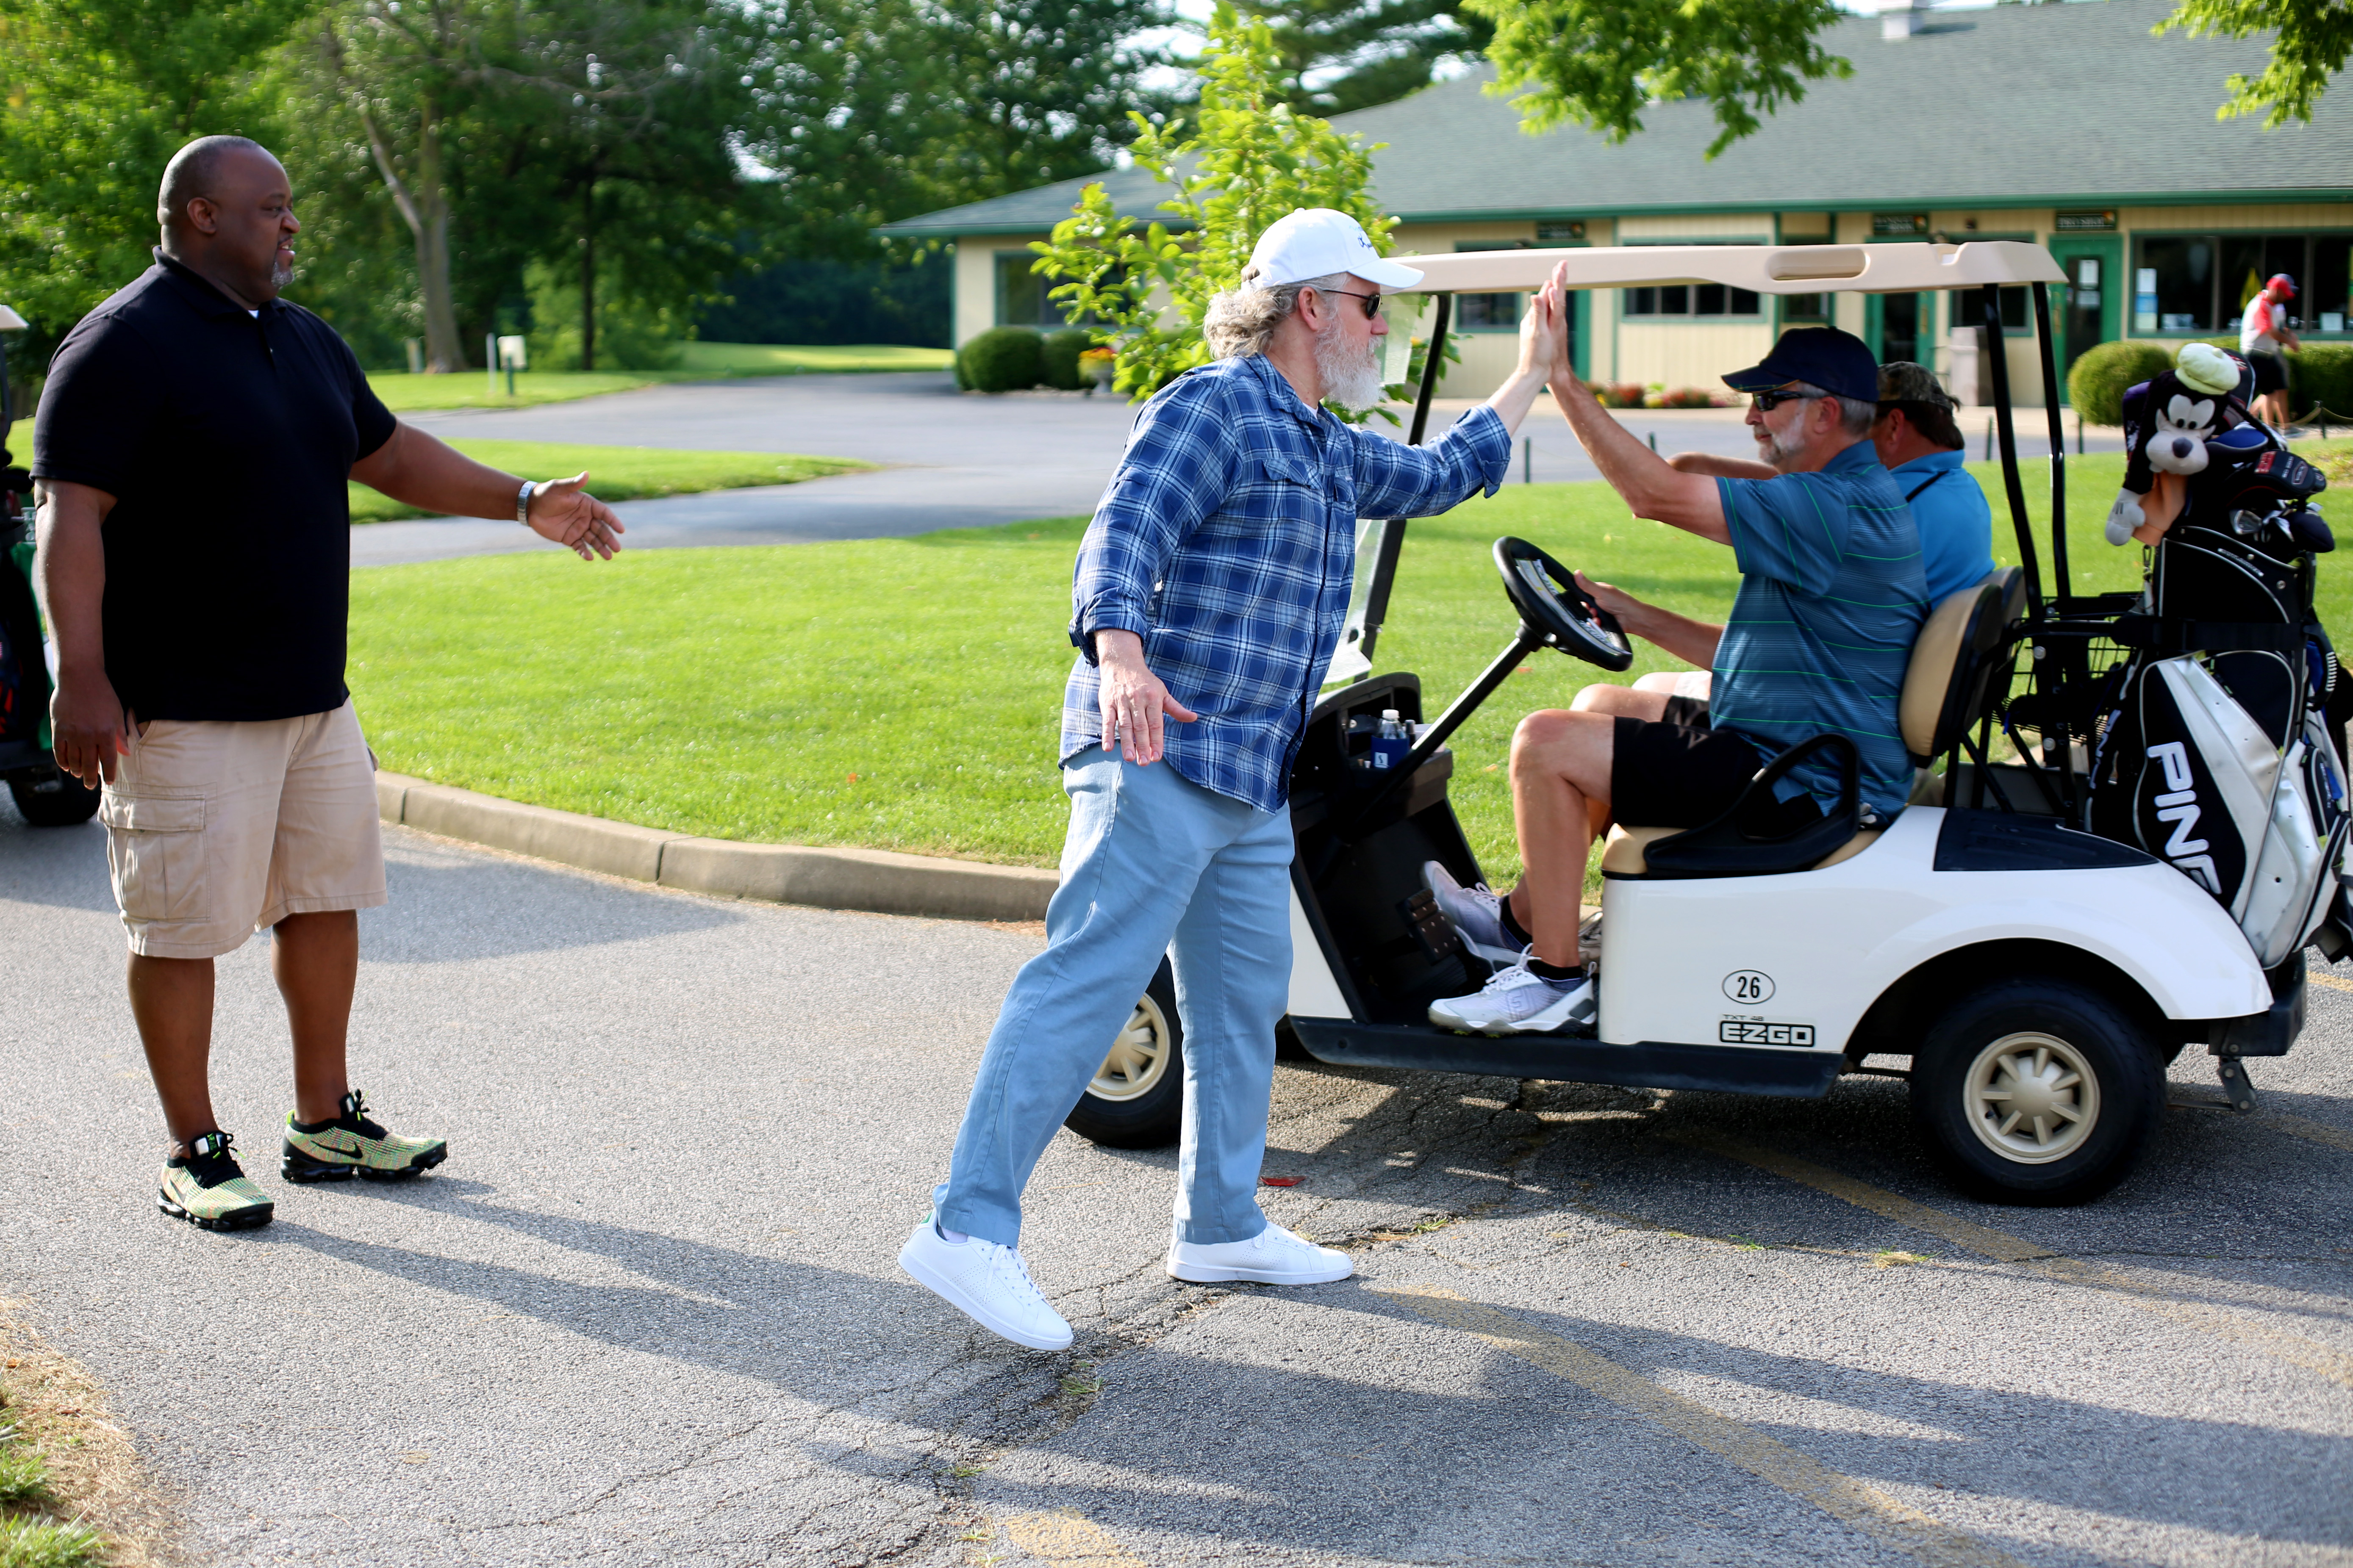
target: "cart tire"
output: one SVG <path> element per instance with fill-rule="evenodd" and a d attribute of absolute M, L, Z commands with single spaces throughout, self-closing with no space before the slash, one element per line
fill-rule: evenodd
<path fill-rule="evenodd" d="M 2109 1190 L 2129 1173 L 2160 1122 L 2165 1086 L 2159 1047 L 2124 1008 L 2100 991 L 2054 976 L 2026 975 L 1998 981 L 1966 995 L 1933 1027 L 1915 1055 L 1911 1081 L 1913 1116 L 1957 1184 L 1988 1201 L 2024 1205 L 2065 1205 L 2088 1201 Z"/>
<path fill-rule="evenodd" d="M 87 787 L 71 775 L 60 773 L 47 778 L 9 778 L 8 786 L 16 809 L 29 826 L 39 827 L 77 826 L 90 819 L 100 808 L 100 792 Z"/>
<path fill-rule="evenodd" d="M 1183 1031 L 1177 1010 L 1172 968 L 1165 956 L 1146 990 L 1091 1083 L 1064 1121 L 1071 1130 L 1098 1144 L 1120 1148 L 1156 1148 L 1176 1142 L 1181 1134 L 1184 1100 Z"/>

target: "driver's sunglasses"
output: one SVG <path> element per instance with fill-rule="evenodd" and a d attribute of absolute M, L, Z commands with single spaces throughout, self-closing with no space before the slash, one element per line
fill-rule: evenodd
<path fill-rule="evenodd" d="M 1786 386 L 1751 394 L 1751 405 L 1761 412 L 1770 412 L 1785 402 L 1807 400 L 1811 395 L 1789 386 Z"/>
<path fill-rule="evenodd" d="M 1381 310 L 1382 296 L 1378 294 L 1363 294 L 1349 290 L 1329 289 L 1323 292 L 1362 300 L 1365 318 L 1369 321 L 1377 318 Z"/>

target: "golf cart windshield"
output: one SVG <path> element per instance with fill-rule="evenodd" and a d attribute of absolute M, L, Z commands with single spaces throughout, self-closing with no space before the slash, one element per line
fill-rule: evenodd
<path fill-rule="evenodd" d="M 1565 264 L 1567 288 L 1579 290 L 1698 283 L 1717 284 L 1776 296 L 1831 292 L 1896 293 L 1976 289 L 1980 291 L 1986 363 L 2009 502 L 2031 600 L 2040 600 L 2039 554 L 2031 537 L 2018 464 L 1998 293 L 2003 287 L 2031 287 L 2050 435 L 2053 575 L 2063 595 L 2066 575 L 2063 455 L 2047 286 L 2065 282 L 2063 271 L 2042 246 L 2010 241 L 1982 241 L 1954 246 L 1925 243 L 1782 246 L 1642 246 L 1479 251 L 1399 258 L 1425 274 L 1414 294 L 1434 297 L 1434 311 L 1414 312 L 1420 300 L 1401 300 L 1390 379 L 1402 380 L 1409 340 L 1419 332 L 1429 339 L 1408 440 L 1420 444 L 1440 374 L 1454 293 L 1532 292 Z M 1347 626 L 1325 680 L 1327 688 L 1367 675 L 1390 595 L 1406 519 L 1360 520 L 1356 578 Z"/>

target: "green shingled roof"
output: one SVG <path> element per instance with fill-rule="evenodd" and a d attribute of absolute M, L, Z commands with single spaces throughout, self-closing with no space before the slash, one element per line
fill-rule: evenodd
<path fill-rule="evenodd" d="M 1841 23 L 1827 41 L 1855 66 L 1851 79 L 1818 83 L 1711 164 L 1701 154 L 1716 132 L 1708 105 L 1689 100 L 1647 109 L 1644 130 L 1619 147 L 1576 128 L 1528 137 L 1507 102 L 1484 94 L 1485 72 L 1434 86 L 1398 102 L 1335 118 L 1335 125 L 1388 147 L 1375 156 L 1379 201 L 1406 222 L 1659 213 L 2353 199 L 2353 85 L 2340 84 L 2322 100 L 2313 124 L 2263 132 L 2258 116 L 2217 121 L 2229 74 L 2262 69 L 2263 45 L 2149 36 L 2173 0 L 2085 0 L 1932 13 L 1911 38 L 1883 41 L 1876 16 Z M 1043 231 L 1067 214 L 1088 179 L 1103 179 L 1124 211 L 1144 216 L 1160 197 L 1150 175 L 1126 169 L 902 220 L 880 232 L 905 237 Z"/>

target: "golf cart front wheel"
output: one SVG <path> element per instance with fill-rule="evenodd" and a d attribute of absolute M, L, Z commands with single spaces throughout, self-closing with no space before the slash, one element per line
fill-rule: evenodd
<path fill-rule="evenodd" d="M 1911 1082 L 1914 1117 L 1957 1183 L 1989 1201 L 2042 1205 L 2080 1204 L 2105 1192 L 2127 1175 L 2160 1121 L 2165 1083 L 2157 1045 L 2123 1008 L 2099 991 L 2055 977 L 2021 976 L 1996 982 L 1965 996 L 1936 1025 L 1915 1055 Z"/>
<path fill-rule="evenodd" d="M 60 772 L 43 777 L 11 777 L 8 781 L 9 791 L 19 813 L 29 826 L 39 827 L 77 826 L 90 819 L 100 808 L 100 792 L 85 786 L 74 776 Z"/>
<path fill-rule="evenodd" d="M 1183 1039 L 1171 967 L 1165 956 L 1143 996 L 1139 999 L 1065 1124 L 1074 1131 L 1098 1144 L 1121 1148 L 1153 1148 L 1176 1143 L 1181 1132 L 1183 1107 Z"/>

